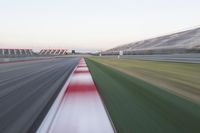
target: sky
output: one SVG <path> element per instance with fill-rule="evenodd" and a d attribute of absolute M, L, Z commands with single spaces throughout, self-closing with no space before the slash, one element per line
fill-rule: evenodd
<path fill-rule="evenodd" d="M 0 0 L 0 48 L 33 48 L 37 49 L 44 48 L 61 48 L 85 50 L 105 50 L 120 45 L 171 33 L 198 27 L 200 27 L 200 0 Z"/>

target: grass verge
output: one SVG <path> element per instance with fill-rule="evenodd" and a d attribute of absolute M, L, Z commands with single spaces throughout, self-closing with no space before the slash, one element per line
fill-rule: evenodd
<path fill-rule="evenodd" d="M 91 59 L 97 62 L 104 64 L 128 74 L 129 75 L 139 78 L 148 82 L 155 85 L 167 90 L 168 91 L 183 97 L 200 104 L 200 68 L 200 64 L 180 63 L 167 62 L 151 61 L 138 60 L 128 59 L 105 58 L 103 58 L 93 57 Z"/>
<path fill-rule="evenodd" d="M 86 60 L 89 68 L 92 74 L 94 80 L 104 101 L 113 122 L 116 128 L 119 133 L 168 133 L 200 133 L 200 128 L 199 124 L 200 120 L 200 107 L 199 105 L 167 92 L 160 88 L 137 78 L 135 78 L 124 73 L 113 69 L 109 67 L 99 63 L 93 60 L 87 59 Z"/>

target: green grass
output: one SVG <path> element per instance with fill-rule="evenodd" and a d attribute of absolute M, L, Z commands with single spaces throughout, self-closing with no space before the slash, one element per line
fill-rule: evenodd
<path fill-rule="evenodd" d="M 137 77 L 141 79 L 156 85 L 160 87 L 165 88 L 172 92 L 174 92 L 188 98 L 189 99 L 194 101 L 200 103 L 200 64 L 179 63 L 165 62 L 151 61 L 135 60 L 127 59 L 105 58 L 101 58 L 96 57 L 92 58 L 89 58 L 97 62 L 105 64 L 124 72 L 135 77 Z"/>
<path fill-rule="evenodd" d="M 200 107 L 199 105 L 167 92 L 160 88 L 156 86 L 134 77 L 130 76 L 126 74 L 99 63 L 93 60 L 87 59 L 87 63 L 98 88 L 98 89 L 107 108 L 113 122 L 116 128 L 119 133 L 200 133 L 200 128 L 199 124 L 200 122 Z"/>

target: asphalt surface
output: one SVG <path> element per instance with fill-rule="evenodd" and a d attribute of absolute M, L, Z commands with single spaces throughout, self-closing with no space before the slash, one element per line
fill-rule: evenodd
<path fill-rule="evenodd" d="M 45 116 L 63 85 L 79 61 L 81 59 L 77 57 L 75 58 L 60 58 L 44 60 L 33 61 L 17 63 L 5 64 L 0 64 L 0 133 L 18 133 L 35 132 Z"/>
<path fill-rule="evenodd" d="M 120 57 L 122 58 L 135 59 L 144 60 L 148 60 L 163 61 L 176 62 L 191 63 L 200 63 L 200 54 L 196 53 L 198 54 L 163 54 L 147 55 L 124 55 Z M 108 57 L 112 57 L 114 56 L 110 56 Z M 117 57 L 116 55 L 115 57 Z"/>
<path fill-rule="evenodd" d="M 7 57 L 0 57 L 0 64 L 5 63 L 19 62 L 24 61 L 39 60 L 51 58 L 55 58 L 53 57 L 37 57 L 31 56 L 33 57 L 15 57 L 11 58 Z"/>
<path fill-rule="evenodd" d="M 0 57 L 0 62 L 7 62 L 16 61 L 25 60 L 34 59 L 38 57 L 23 57 L 19 58 L 21 57 L 15 58 L 10 58 L 4 57 Z"/>

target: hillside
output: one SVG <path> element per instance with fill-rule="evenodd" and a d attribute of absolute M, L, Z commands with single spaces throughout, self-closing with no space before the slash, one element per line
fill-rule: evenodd
<path fill-rule="evenodd" d="M 128 53 L 131 54 L 130 51 L 133 54 L 142 53 L 140 54 L 147 53 L 174 53 L 179 52 L 177 53 L 188 52 L 199 52 L 200 50 L 200 28 L 196 28 L 196 29 L 189 30 L 172 34 L 154 38 L 140 41 L 127 44 L 116 47 L 108 50 L 103 53 L 114 53 L 122 50 L 123 51 L 128 54 Z"/>

